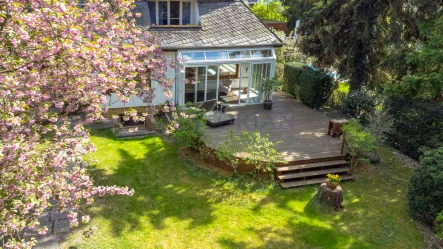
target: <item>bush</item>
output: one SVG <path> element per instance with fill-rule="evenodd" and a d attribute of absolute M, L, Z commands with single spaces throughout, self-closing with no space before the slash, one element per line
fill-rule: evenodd
<path fill-rule="evenodd" d="M 361 157 L 373 151 L 377 148 L 376 144 L 376 140 L 374 136 L 368 131 L 364 130 L 361 124 L 358 119 L 351 119 L 348 124 L 343 125 L 341 128 L 345 136 L 345 152 L 349 153 L 352 157 L 351 166 L 352 168 L 356 157 L 358 160 L 365 160 Z"/>
<path fill-rule="evenodd" d="M 206 127 L 206 122 L 201 111 L 190 109 L 183 112 L 179 111 L 178 114 L 173 114 L 177 118 L 176 121 L 177 125 L 176 126 L 172 136 L 179 147 L 183 147 L 187 148 L 198 149 L 201 142 L 201 138 L 204 134 L 204 131 Z"/>
<path fill-rule="evenodd" d="M 234 135 L 232 131 L 227 137 L 225 142 L 219 145 L 215 152 L 218 159 L 224 162 L 233 168 L 235 172 L 236 172 L 240 158 L 248 164 L 254 165 L 254 172 L 257 177 L 262 172 L 267 173 L 271 173 L 275 167 L 275 164 L 280 163 L 286 163 L 282 155 L 275 149 L 275 145 L 281 142 L 273 143 L 269 138 L 269 134 L 262 136 L 259 131 L 252 132 L 242 131 L 242 136 Z"/>
<path fill-rule="evenodd" d="M 417 160 L 420 157 L 422 148 L 435 149 L 443 145 L 443 107 L 441 103 L 430 102 L 421 100 L 413 100 L 402 97 L 395 96 L 388 98 L 386 107 L 388 105 L 390 115 L 393 117 L 394 123 L 392 132 L 388 134 L 388 141 L 391 145 L 405 154 Z"/>
<path fill-rule="evenodd" d="M 348 84 L 345 82 L 339 82 L 337 85 L 336 89 L 334 89 L 328 101 L 328 105 L 333 108 L 339 109 L 343 109 L 345 101 L 346 101 L 346 96 L 348 95 L 349 91 L 349 84 Z"/>
<path fill-rule="evenodd" d="M 307 105 L 312 108 L 318 108 L 325 104 L 329 98 L 334 87 L 334 81 L 329 75 L 304 64 L 296 62 L 292 62 L 285 64 L 284 73 L 284 79 L 287 84 L 285 88 L 288 93 L 298 98 Z"/>
<path fill-rule="evenodd" d="M 430 224 L 434 221 L 437 216 L 443 209 L 443 147 L 438 148 L 438 149 L 426 151 L 421 158 L 419 166 L 412 174 L 408 190 L 408 197 L 409 209 L 412 216 Z"/>
<path fill-rule="evenodd" d="M 232 129 L 229 134 L 226 138 L 225 142 L 219 145 L 215 151 L 215 154 L 217 158 L 233 168 L 233 169 L 236 174 L 239 161 L 239 157 L 238 153 L 242 152 L 241 151 L 241 148 L 242 140 L 240 136 L 236 136 L 234 135 Z"/>
<path fill-rule="evenodd" d="M 375 97 L 370 95 L 370 93 L 363 88 L 363 89 L 355 91 L 350 91 L 345 101 L 343 109 L 344 113 L 349 115 L 352 117 L 360 118 L 364 118 L 371 113 L 374 109 L 376 105 L 376 101 Z"/>
<path fill-rule="evenodd" d="M 435 230 L 436 236 L 439 240 L 443 240 L 443 210 L 442 210 L 437 217 L 435 221 Z"/>
<path fill-rule="evenodd" d="M 281 142 L 274 143 L 270 141 L 269 134 L 262 136 L 259 131 L 254 132 L 250 132 L 242 131 L 242 145 L 248 157 L 241 158 L 247 163 L 255 166 L 255 172 L 257 175 L 261 172 L 266 172 L 268 173 L 273 172 L 276 163 L 286 163 L 282 155 L 275 149 L 275 145 Z"/>

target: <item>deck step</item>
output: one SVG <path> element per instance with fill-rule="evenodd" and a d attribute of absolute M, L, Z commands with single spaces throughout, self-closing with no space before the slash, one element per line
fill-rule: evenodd
<path fill-rule="evenodd" d="M 348 163 L 347 161 L 343 160 L 335 160 L 333 161 L 329 161 L 314 163 L 309 163 L 298 165 L 292 165 L 279 167 L 276 169 L 278 173 L 279 172 L 289 171 L 298 170 L 310 169 L 314 168 L 331 166 L 344 165 Z"/>
<path fill-rule="evenodd" d="M 299 178 L 320 175 L 334 174 L 344 172 L 349 172 L 351 168 L 347 167 L 341 167 L 339 168 L 327 169 L 321 170 L 309 171 L 305 172 L 288 174 L 279 175 L 276 177 L 280 180 L 283 180 Z"/>
<path fill-rule="evenodd" d="M 281 187 L 284 188 L 296 187 L 308 185 L 323 183 L 325 180 L 325 178 L 314 178 L 312 179 L 296 181 L 293 181 L 280 183 Z M 341 176 L 342 181 L 351 180 L 355 179 L 354 178 L 353 176 L 348 175 L 345 175 Z"/>

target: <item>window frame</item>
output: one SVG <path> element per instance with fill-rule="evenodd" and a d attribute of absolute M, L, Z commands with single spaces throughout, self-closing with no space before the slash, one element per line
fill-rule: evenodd
<path fill-rule="evenodd" d="M 166 25 L 170 26 L 171 25 L 171 1 L 174 1 L 179 2 L 179 17 L 177 18 L 172 18 L 174 20 L 179 20 L 179 24 L 177 25 L 189 25 L 187 24 L 183 24 L 183 3 L 185 2 L 190 3 L 190 20 L 189 24 L 192 24 L 194 19 L 193 15 L 194 3 L 192 0 L 148 0 L 147 2 L 155 2 L 155 15 L 156 13 L 155 19 L 155 23 L 151 23 L 151 25 L 166 26 Z M 160 16 L 159 9 L 159 1 L 163 2 L 167 2 L 167 24 L 163 24 L 159 25 Z M 178 24 L 173 24 L 176 25 Z"/>

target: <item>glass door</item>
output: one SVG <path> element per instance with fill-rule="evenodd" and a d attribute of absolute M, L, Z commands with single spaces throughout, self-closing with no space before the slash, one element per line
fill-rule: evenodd
<path fill-rule="evenodd" d="M 218 100 L 218 95 L 219 75 L 219 66 L 215 65 L 211 66 L 207 66 L 206 92 L 205 99 L 206 101 L 213 100 Z"/>
<path fill-rule="evenodd" d="M 191 103 L 204 101 L 205 99 L 206 72 L 206 67 L 185 67 L 185 82 L 184 89 L 185 87 L 184 94 L 184 103 L 192 102 Z"/>
<path fill-rule="evenodd" d="M 263 82 L 264 78 L 266 78 L 270 76 L 271 63 L 267 63 L 265 64 L 255 64 L 251 65 L 252 67 L 250 84 L 249 93 L 249 103 L 260 103 L 262 100 L 262 95 L 260 87 Z"/>
<path fill-rule="evenodd" d="M 248 102 L 249 88 L 249 78 L 251 68 L 251 64 L 247 63 L 244 63 L 240 64 L 239 86 L 237 97 L 238 95 L 238 104 L 247 104 Z"/>

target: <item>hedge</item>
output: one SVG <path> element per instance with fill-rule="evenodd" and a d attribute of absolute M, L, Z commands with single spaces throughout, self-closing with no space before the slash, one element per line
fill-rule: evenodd
<path fill-rule="evenodd" d="M 407 155 L 417 160 L 422 156 L 421 148 L 435 149 L 443 145 L 443 105 L 440 103 L 423 101 L 421 100 L 413 100 L 403 97 L 398 96 L 388 97 L 385 107 L 389 109 L 389 113 L 394 118 L 394 131 L 387 135 L 388 141 L 394 148 L 398 149 Z"/>
<path fill-rule="evenodd" d="M 317 70 L 307 65 L 296 62 L 291 62 L 284 65 L 284 80 L 286 84 L 285 88 L 288 93 L 300 99 L 305 104 L 312 108 L 318 108 L 327 102 L 332 92 L 334 86 L 332 77 L 325 73 Z"/>
<path fill-rule="evenodd" d="M 425 151 L 422 157 L 421 156 L 419 167 L 415 169 L 412 175 L 408 189 L 408 199 L 409 209 L 412 216 L 423 221 L 424 223 L 432 224 L 443 209 L 443 147 L 437 148 L 439 149 Z"/>

